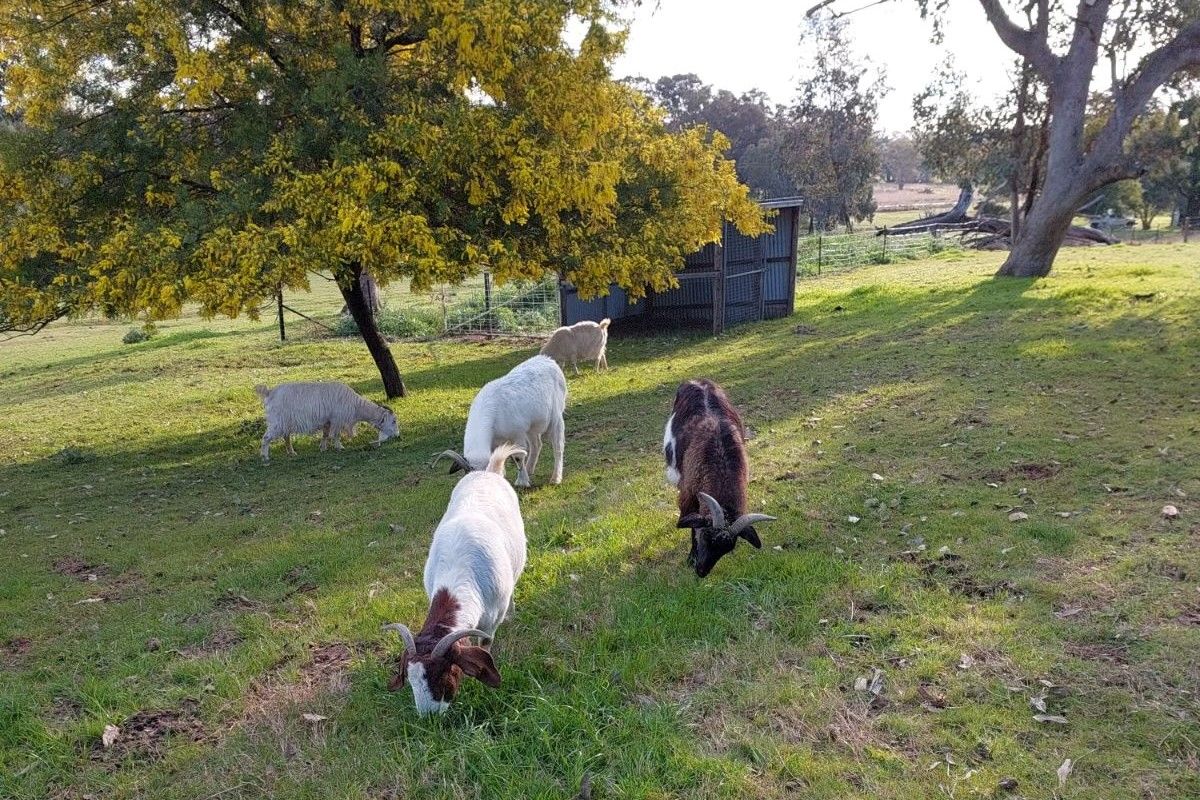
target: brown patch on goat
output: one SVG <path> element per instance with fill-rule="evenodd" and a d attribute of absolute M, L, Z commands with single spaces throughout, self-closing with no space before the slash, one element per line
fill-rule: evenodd
<path fill-rule="evenodd" d="M 436 660 L 427 657 L 441 639 L 455 629 L 461 607 L 459 601 L 445 588 L 441 588 L 433 595 L 423 628 L 413 637 L 425 669 L 426 681 L 434 700 L 442 701 L 455 695 L 462 678 L 461 669 L 453 663 L 455 652 L 461 648 L 461 641 L 454 644 L 450 651 Z M 407 679 L 407 666 L 415 655 L 405 651 L 395 660 L 396 670 L 388 685 L 389 690 L 395 691 L 404 686 Z"/>
<path fill-rule="evenodd" d="M 738 412 L 718 385 L 707 379 L 693 379 L 680 384 L 674 400 L 669 443 L 665 452 L 667 463 L 679 472 L 678 489 L 679 527 L 693 529 L 692 545 L 688 560 L 700 577 L 706 576 L 719 560 L 734 548 L 736 540 L 712 529 L 708 508 L 702 507 L 699 497 L 701 492 L 711 496 L 722 509 L 728 523 L 746 513 L 746 488 L 749 476 L 745 447 L 746 429 Z M 741 535 L 757 547 L 759 542 L 753 528 L 747 528 Z"/>
<path fill-rule="evenodd" d="M 156 760 L 164 756 L 169 740 L 200 742 L 210 737 L 197 715 L 198 702 L 186 699 L 180 709 L 164 709 L 138 712 L 118 725 L 120 734 L 110 747 L 106 747 L 98 740 L 94 743 L 89 754 L 90 760 L 104 764 L 110 769 L 114 769 L 127 758 Z"/>

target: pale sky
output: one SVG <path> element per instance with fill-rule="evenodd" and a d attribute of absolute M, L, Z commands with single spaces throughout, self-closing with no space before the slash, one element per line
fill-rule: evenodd
<path fill-rule="evenodd" d="M 667 75 L 694 72 L 707 84 L 740 93 L 755 87 L 766 92 L 774 103 L 791 102 L 800 73 L 799 33 L 804 13 L 817 0 L 660 0 L 648 0 L 634 13 L 625 55 L 614 64 L 613 76 L 639 75 L 652 79 Z M 891 91 L 880 107 L 880 127 L 890 132 L 906 132 L 911 124 L 911 98 L 928 84 L 949 48 L 964 76 L 965 87 L 982 100 L 992 100 L 1009 86 L 1006 73 L 1014 58 L 992 32 L 977 1 L 955 0 L 949 15 L 945 45 L 933 45 L 931 26 L 920 18 L 913 0 L 896 0 L 848 16 L 853 45 L 858 52 L 870 55 L 877 66 L 885 67 Z M 866 5 L 871 0 L 837 0 L 833 8 L 846 11 Z"/>

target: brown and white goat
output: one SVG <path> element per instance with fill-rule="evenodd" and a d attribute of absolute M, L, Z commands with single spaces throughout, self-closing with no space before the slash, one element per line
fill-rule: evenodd
<path fill-rule="evenodd" d="M 490 687 L 499 687 L 501 679 L 488 649 L 498 627 L 513 608 L 513 593 L 526 561 L 526 540 L 517 495 L 503 475 L 508 457 L 524 457 L 526 452 L 510 444 L 502 444 L 493 451 L 484 470 L 471 471 L 456 484 L 445 512 L 435 532 L 425 566 L 424 586 L 431 603 L 424 625 L 415 635 L 401 622 L 384 626 L 399 633 L 406 647 L 389 688 L 396 691 L 407 682 L 412 688 L 418 714 L 443 713 L 456 695 L 463 676 L 474 677 Z M 462 641 L 470 636 L 480 640 L 480 646 Z M 446 452 L 452 458 L 462 461 L 462 455 Z"/>
<path fill-rule="evenodd" d="M 756 548 L 761 548 L 761 541 L 753 527 L 755 523 L 775 520 L 771 516 L 746 513 L 748 467 L 744 444 L 745 434 L 741 418 L 720 386 L 708 379 L 695 379 L 682 383 L 676 393 L 672 413 L 666 424 L 663 443 L 667 480 L 679 489 L 678 503 L 680 516 L 676 527 L 692 529 L 692 543 L 688 561 L 699 577 L 705 577 L 721 557 L 733 550 L 738 538 L 743 538 Z"/>

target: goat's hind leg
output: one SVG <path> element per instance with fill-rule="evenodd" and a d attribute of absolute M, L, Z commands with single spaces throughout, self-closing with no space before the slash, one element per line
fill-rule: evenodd
<path fill-rule="evenodd" d="M 554 451 L 554 467 L 550 482 L 553 486 L 562 482 L 565 441 L 565 427 L 563 419 L 560 415 L 552 422 L 548 432 L 551 439 L 551 445 Z"/>

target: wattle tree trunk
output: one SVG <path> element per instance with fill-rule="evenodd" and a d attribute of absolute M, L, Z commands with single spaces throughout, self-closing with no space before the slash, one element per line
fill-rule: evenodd
<path fill-rule="evenodd" d="M 387 398 L 406 397 L 406 389 L 394 358 L 386 341 L 378 329 L 362 279 L 364 273 L 360 266 L 354 264 L 351 268 L 352 279 L 348 285 L 339 284 L 348 311 L 353 318 L 381 376 Z"/>

